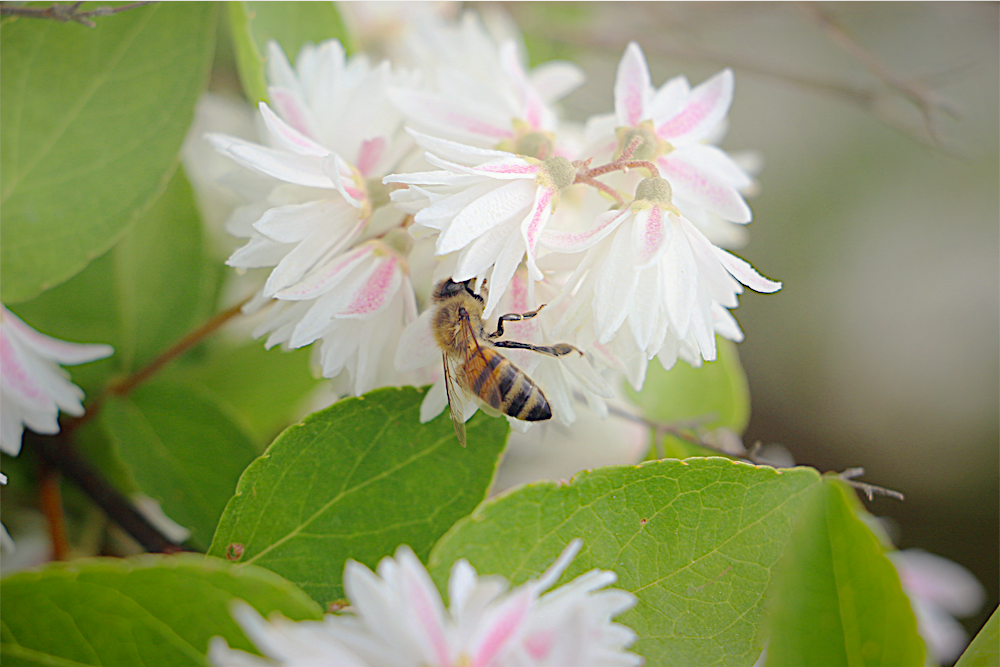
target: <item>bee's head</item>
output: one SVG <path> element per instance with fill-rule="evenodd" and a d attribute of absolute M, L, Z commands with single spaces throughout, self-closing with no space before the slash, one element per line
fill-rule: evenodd
<path fill-rule="evenodd" d="M 455 282 L 448 278 L 438 283 L 433 293 L 432 297 L 434 302 L 438 302 L 446 300 L 462 293 L 466 293 L 481 302 L 483 301 L 482 297 L 474 292 L 472 288 L 474 279 L 470 279 L 462 282 Z"/>

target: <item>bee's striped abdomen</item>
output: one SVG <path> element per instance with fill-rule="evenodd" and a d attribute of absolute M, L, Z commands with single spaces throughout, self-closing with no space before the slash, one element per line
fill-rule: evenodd
<path fill-rule="evenodd" d="M 466 377 L 468 388 L 488 405 L 510 416 L 525 421 L 539 421 L 551 418 L 551 409 L 544 395 L 534 382 L 522 371 L 506 358 L 489 347 L 481 350 L 479 356 L 483 362 L 480 367 Z M 469 370 L 468 363 L 465 370 Z"/>

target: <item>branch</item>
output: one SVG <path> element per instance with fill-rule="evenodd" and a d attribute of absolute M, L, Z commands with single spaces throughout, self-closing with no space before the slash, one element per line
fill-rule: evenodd
<path fill-rule="evenodd" d="M 69 4 L 53 4 L 47 8 L 35 7 L 26 7 L 11 3 L 0 3 L 0 15 L 9 15 L 29 18 L 50 19 L 64 22 L 73 21 L 94 29 L 97 25 L 89 18 L 108 16 L 153 3 L 149 0 L 112 7 L 106 6 L 83 12 L 79 11 L 83 3 L 82 1 Z"/>
<path fill-rule="evenodd" d="M 869 501 L 873 500 L 874 495 L 882 495 L 895 498 L 901 501 L 905 500 L 904 495 L 900 492 L 882 487 L 861 482 L 855 481 L 856 478 L 864 474 L 864 468 L 858 467 L 847 469 L 838 474 L 838 478 L 854 488 L 859 490 L 865 494 Z"/>
<path fill-rule="evenodd" d="M 36 452 L 45 465 L 59 471 L 83 491 L 114 521 L 133 537 L 146 551 L 160 553 L 173 553 L 188 550 L 165 536 L 131 505 L 128 499 L 110 484 L 103 475 L 79 454 L 69 439 L 62 433 L 51 436 L 38 434 L 26 429 L 23 436 L 24 445 Z"/>

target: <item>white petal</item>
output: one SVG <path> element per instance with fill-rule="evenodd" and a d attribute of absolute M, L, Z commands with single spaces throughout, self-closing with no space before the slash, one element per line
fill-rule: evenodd
<path fill-rule="evenodd" d="M 286 300 L 302 300 L 313 299 L 326 293 L 338 284 L 356 267 L 369 258 L 373 250 L 371 245 L 367 244 L 358 247 L 317 268 L 292 287 L 286 288 L 274 296 Z"/>
<path fill-rule="evenodd" d="M 210 134 L 206 137 L 219 151 L 229 156 L 241 164 L 251 169 L 286 182 L 315 188 L 332 189 L 334 185 L 330 178 L 325 174 L 319 162 L 314 158 L 289 153 L 270 148 L 225 135 L 217 134 Z"/>
<path fill-rule="evenodd" d="M 633 213 L 630 207 L 622 210 L 613 210 L 605 212 L 597 217 L 592 228 L 585 232 L 565 232 L 553 230 L 545 230 L 541 235 L 539 242 L 542 246 L 554 252 L 567 253 L 577 253 L 591 248 L 616 229 L 625 220 Z"/>
<path fill-rule="evenodd" d="M 517 179 L 535 179 L 540 169 L 539 164 L 533 164 L 520 157 L 510 154 L 473 166 L 467 166 L 445 160 L 429 153 L 424 156 L 429 163 L 452 171 L 502 180 Z"/>
<path fill-rule="evenodd" d="M 455 268 L 451 276 L 453 280 L 459 282 L 476 277 L 486 272 L 490 266 L 495 264 L 512 237 L 520 238 L 519 224 L 516 219 L 512 219 L 505 223 L 497 226 L 489 230 L 461 251 Z M 521 254 L 517 259 L 518 263 L 523 255 L 523 242 Z"/>
<path fill-rule="evenodd" d="M 477 164 L 487 160 L 510 156 L 507 152 L 477 148 L 456 142 L 438 138 L 407 128 L 407 132 L 414 138 L 420 147 L 440 157 L 464 164 Z"/>
<path fill-rule="evenodd" d="M 730 273 L 746 286 L 758 292 L 765 293 L 772 293 L 781 289 L 782 283 L 769 280 L 758 273 L 749 263 L 726 251 L 713 246 L 714 253 Z"/>
<path fill-rule="evenodd" d="M 562 61 L 549 61 L 536 67 L 530 72 L 529 77 L 533 89 L 538 91 L 544 102 L 551 103 L 564 97 L 572 92 L 584 83 L 586 77 L 582 69 L 573 63 Z"/>
<path fill-rule="evenodd" d="M 666 298 L 665 305 L 676 336 L 681 340 L 687 337 L 697 292 L 697 266 L 694 261 L 686 236 L 681 233 L 675 233 L 660 264 L 663 281 L 663 291 Z"/>
<path fill-rule="evenodd" d="M 523 240 L 521 236 L 515 233 L 509 236 L 503 248 L 498 255 L 492 276 L 489 293 L 484 310 L 484 318 L 491 315 L 511 282 L 525 251 Z"/>
<path fill-rule="evenodd" d="M 266 127 L 270 134 L 274 138 L 276 143 L 293 152 L 301 155 L 321 157 L 331 153 L 330 150 L 317 143 L 294 128 L 287 124 L 272 111 L 265 102 L 260 102 L 259 108 Z"/>
<path fill-rule="evenodd" d="M 683 110 L 679 113 L 657 125 L 656 134 L 675 145 L 692 143 L 702 140 L 711 133 L 727 113 L 732 101 L 734 83 L 732 70 L 725 69 L 693 89 Z"/>
<path fill-rule="evenodd" d="M 636 42 L 629 42 L 618 66 L 614 90 L 615 112 L 619 126 L 634 127 L 646 119 L 652 98 L 652 89 L 649 72 L 643 52 Z"/>
<path fill-rule="evenodd" d="M 727 183 L 715 174 L 704 170 L 700 165 L 688 162 L 684 151 L 675 151 L 657 160 L 657 164 L 660 169 L 662 177 L 669 181 L 677 197 L 687 200 L 710 211 L 729 221 L 743 223 L 749 222 L 752 218 L 752 214 L 744 199 L 737 189 Z"/>
<path fill-rule="evenodd" d="M 358 288 L 354 293 L 349 304 L 342 310 L 337 313 L 337 317 L 363 319 L 374 315 L 387 307 L 398 291 L 402 281 L 402 274 L 399 268 L 399 259 L 394 255 L 389 255 L 376 261 L 374 270 Z"/>
<path fill-rule="evenodd" d="M 454 219 L 438 240 L 437 245 L 437 254 L 445 254 L 462 248 L 490 229 L 522 213 L 534 200 L 536 185 L 532 182 L 520 180 L 504 184 L 481 197 L 464 208 Z"/>
<path fill-rule="evenodd" d="M 632 243 L 638 269 L 644 269 L 658 262 L 669 244 L 675 226 L 666 212 L 658 206 L 654 205 L 640 211 L 636 214 L 632 229 Z"/>
<path fill-rule="evenodd" d="M 410 372 L 434 363 L 441 363 L 441 351 L 437 344 L 431 325 L 436 312 L 434 308 L 429 308 L 405 327 L 398 343 L 395 364 L 396 369 L 402 373 Z"/>
<path fill-rule="evenodd" d="M 49 359 L 62 365 L 76 365 L 102 359 L 112 355 L 114 351 L 111 346 L 100 344 L 85 344 L 68 342 L 45 335 L 35 330 L 6 308 L 2 306 L 2 314 L 0 318 L 27 348 L 42 357 Z"/>
<path fill-rule="evenodd" d="M 593 304 L 595 330 L 601 343 L 607 343 L 623 324 L 632 305 L 634 292 L 638 281 L 639 273 L 636 269 L 632 255 L 630 230 L 626 228 L 619 231 L 613 239 L 595 288 Z"/>
<path fill-rule="evenodd" d="M 690 92 L 690 86 L 685 76 L 679 75 L 669 80 L 656 91 L 651 106 L 651 116 L 655 124 L 676 116 L 683 108 Z"/>
<path fill-rule="evenodd" d="M 505 118 L 502 112 L 480 105 L 449 98 L 429 92 L 395 89 L 390 91 L 390 97 L 400 110 L 406 113 L 407 117 L 434 134 L 446 134 L 460 141 L 471 143 L 478 143 L 488 139 L 494 145 L 512 136 L 509 116 Z"/>

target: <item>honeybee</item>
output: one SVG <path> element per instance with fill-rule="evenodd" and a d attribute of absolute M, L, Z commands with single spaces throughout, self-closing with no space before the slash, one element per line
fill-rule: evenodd
<path fill-rule="evenodd" d="M 463 406 L 473 394 L 491 408 L 522 421 L 542 421 L 552 418 L 551 408 L 543 393 L 530 377 L 494 348 L 525 349 L 556 357 L 580 351 L 571 345 L 537 346 L 520 342 L 495 340 L 504 334 L 504 321 L 520 321 L 535 317 L 545 305 L 531 312 L 506 314 L 499 317 L 496 332 L 486 334 L 482 320 L 486 293 L 484 284 L 479 295 L 471 287 L 472 280 L 457 283 L 447 278 L 437 284 L 432 295 L 432 303 L 437 307 L 432 323 L 435 339 L 442 352 L 446 389 L 451 418 L 460 444 L 466 447 L 466 439 Z"/>

